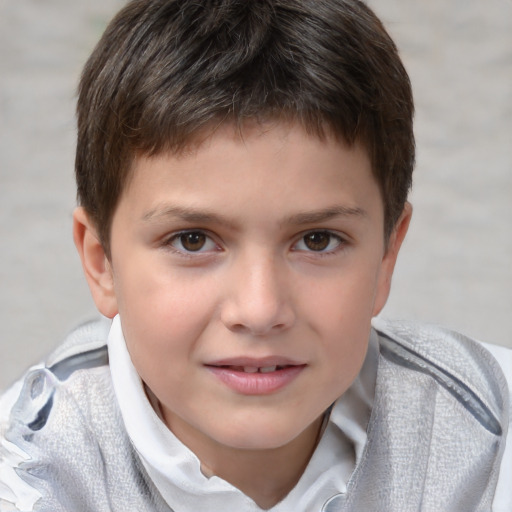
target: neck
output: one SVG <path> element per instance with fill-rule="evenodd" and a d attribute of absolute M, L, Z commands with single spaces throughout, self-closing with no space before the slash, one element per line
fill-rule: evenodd
<path fill-rule="evenodd" d="M 316 447 L 322 422 L 321 416 L 296 438 L 284 446 L 272 449 L 260 450 L 239 449 L 214 443 L 202 436 L 192 438 L 180 436 L 173 425 L 172 429 L 176 436 L 196 454 L 201 462 L 201 470 L 206 477 L 217 476 L 228 482 L 249 497 L 261 508 L 265 510 L 270 508 L 279 502 L 290 492 L 300 479 Z"/>

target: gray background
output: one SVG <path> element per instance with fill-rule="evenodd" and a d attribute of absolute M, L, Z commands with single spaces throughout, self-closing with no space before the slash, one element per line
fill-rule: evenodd
<path fill-rule="evenodd" d="M 512 0 L 373 0 L 368 3 L 374 7 L 397 42 L 413 82 L 417 106 L 416 126 L 418 157 L 412 201 L 415 209 L 411 230 L 399 260 L 392 295 L 384 314 L 388 316 L 419 319 L 446 325 L 483 340 L 512 347 L 512 103 Z M 7 386 L 26 367 L 44 355 L 77 323 L 95 314 L 71 239 L 71 217 L 75 201 L 73 170 L 75 129 L 74 118 L 75 90 L 81 67 L 112 14 L 124 3 L 120 0 L 0 0 L 0 388 Z"/>

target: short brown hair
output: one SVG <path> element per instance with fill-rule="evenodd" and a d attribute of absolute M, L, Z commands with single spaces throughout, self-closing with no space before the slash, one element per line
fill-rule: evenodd
<path fill-rule="evenodd" d="M 301 123 L 308 132 L 323 138 L 326 129 L 349 144 L 360 140 L 368 151 L 384 203 L 386 237 L 390 234 L 404 206 L 410 187 L 414 164 L 413 103 L 410 81 L 400 59 L 395 45 L 374 13 L 359 0 L 133 0 L 126 5 L 110 23 L 84 68 L 79 88 L 76 174 L 79 202 L 89 214 L 108 253 L 111 222 L 117 203 L 128 178 L 131 164 L 136 154 L 156 154 L 164 150 L 181 151 L 201 131 L 213 123 L 232 122 L 239 126 L 247 119 L 262 121 L 281 118 Z"/>

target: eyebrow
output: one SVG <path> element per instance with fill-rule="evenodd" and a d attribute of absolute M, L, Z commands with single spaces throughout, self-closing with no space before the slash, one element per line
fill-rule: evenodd
<path fill-rule="evenodd" d="M 218 223 L 232 226 L 233 224 L 230 220 L 223 216 L 205 210 L 192 207 L 169 206 L 158 206 L 148 211 L 142 217 L 143 222 L 151 222 L 170 217 L 178 218 L 183 221 L 191 223 Z"/>
<path fill-rule="evenodd" d="M 232 228 L 236 224 L 226 217 L 209 211 L 192 207 L 183 207 L 171 205 L 166 206 L 158 206 L 148 211 L 142 217 L 142 221 L 147 222 L 156 221 L 170 217 L 178 218 L 183 221 L 191 223 L 216 224 L 222 224 Z M 285 218 L 280 224 L 283 225 L 296 225 L 313 224 L 340 217 L 366 217 L 368 212 L 358 207 L 334 206 L 323 209 L 296 213 Z"/>
<path fill-rule="evenodd" d="M 306 224 L 313 224 L 339 217 L 367 217 L 367 212 L 361 208 L 357 207 L 334 206 L 328 208 L 305 212 L 300 212 L 290 216 L 285 219 L 284 223 L 287 224 L 299 225 Z"/>

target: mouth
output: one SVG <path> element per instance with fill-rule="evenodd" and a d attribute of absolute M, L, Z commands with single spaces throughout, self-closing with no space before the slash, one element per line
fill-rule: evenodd
<path fill-rule="evenodd" d="M 233 371 L 234 372 L 239 372 L 246 373 L 250 374 L 261 373 L 265 374 L 283 370 L 300 365 L 277 365 L 259 366 L 255 366 L 229 365 L 210 365 L 214 367 Z"/>
<path fill-rule="evenodd" d="M 236 361 L 224 361 L 206 365 L 206 368 L 224 384 L 233 391 L 239 394 L 246 395 L 266 395 L 274 393 L 281 390 L 291 384 L 302 372 L 308 366 L 304 364 L 280 360 L 263 361 L 245 360 L 240 360 Z"/>

